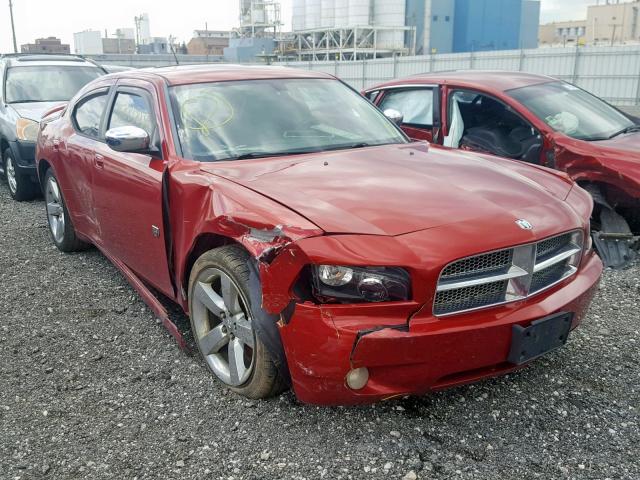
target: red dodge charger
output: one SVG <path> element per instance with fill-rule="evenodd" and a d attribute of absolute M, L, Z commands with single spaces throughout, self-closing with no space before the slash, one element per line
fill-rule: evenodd
<path fill-rule="evenodd" d="M 42 122 L 36 153 L 52 240 L 64 252 L 95 244 L 121 271 L 183 346 L 185 341 L 156 296 L 164 295 L 188 312 L 195 342 L 211 372 L 234 391 L 252 398 L 265 398 L 291 385 L 300 400 L 320 404 L 362 404 L 401 395 L 423 393 L 511 371 L 564 344 L 585 315 L 603 267 L 592 249 L 588 229 L 593 200 L 563 173 L 476 153 L 432 149 L 426 142 L 412 142 L 374 106 L 336 78 L 321 73 L 272 67 L 223 66 L 168 68 L 112 74 L 90 83 L 66 106 L 50 111 Z"/>

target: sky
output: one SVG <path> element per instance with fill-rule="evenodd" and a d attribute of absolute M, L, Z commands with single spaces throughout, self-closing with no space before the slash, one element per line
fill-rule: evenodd
<path fill-rule="evenodd" d="M 73 33 L 88 29 L 107 31 L 111 34 L 118 28 L 134 27 L 133 17 L 147 11 L 150 17 L 151 33 L 154 36 L 174 36 L 180 41 L 188 42 L 194 29 L 204 29 L 207 22 L 209 29 L 228 30 L 238 25 L 239 7 L 239 0 L 179 0 L 171 2 L 164 0 L 13 0 L 18 48 L 21 44 L 30 43 L 40 37 L 55 36 L 70 44 L 73 52 Z M 595 3 L 595 0 L 542 0 L 542 22 L 586 18 L 586 5 Z M 8 1 L 2 0 L 0 4 L 0 52 L 13 52 L 8 7 Z M 282 14 L 285 29 L 290 29 L 292 0 L 281 0 Z"/>

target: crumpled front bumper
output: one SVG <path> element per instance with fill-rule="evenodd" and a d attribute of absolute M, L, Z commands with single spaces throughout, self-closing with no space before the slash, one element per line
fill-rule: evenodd
<path fill-rule="evenodd" d="M 585 257 L 578 273 L 550 290 L 522 301 L 492 308 L 441 318 L 432 316 L 430 305 L 420 306 L 412 302 L 392 304 L 336 305 L 332 306 L 303 303 L 297 305 L 288 323 L 281 322 L 279 326 L 295 393 L 301 401 L 314 404 L 339 405 L 368 403 L 404 395 L 417 395 L 505 373 L 520 368 L 507 362 L 514 323 L 527 327 L 532 321 L 559 312 L 575 312 L 572 329 L 580 324 L 591 302 L 602 272 L 602 262 L 591 251 Z M 364 388 L 354 391 L 347 386 L 345 378 L 350 369 L 367 366 L 370 379 Z"/>

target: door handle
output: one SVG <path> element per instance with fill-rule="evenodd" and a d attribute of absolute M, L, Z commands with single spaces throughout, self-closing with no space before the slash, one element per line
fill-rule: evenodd
<path fill-rule="evenodd" d="M 94 156 L 96 166 L 102 168 L 104 167 L 104 158 L 103 156 L 99 154 L 95 154 L 95 158 Z"/>

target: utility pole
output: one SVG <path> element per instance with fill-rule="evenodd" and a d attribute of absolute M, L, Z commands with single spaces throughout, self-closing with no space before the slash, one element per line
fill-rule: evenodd
<path fill-rule="evenodd" d="M 14 20 L 12 0 L 9 0 L 10 19 L 11 19 L 12 34 L 13 40 L 14 53 L 18 53 L 16 37 Z"/>

